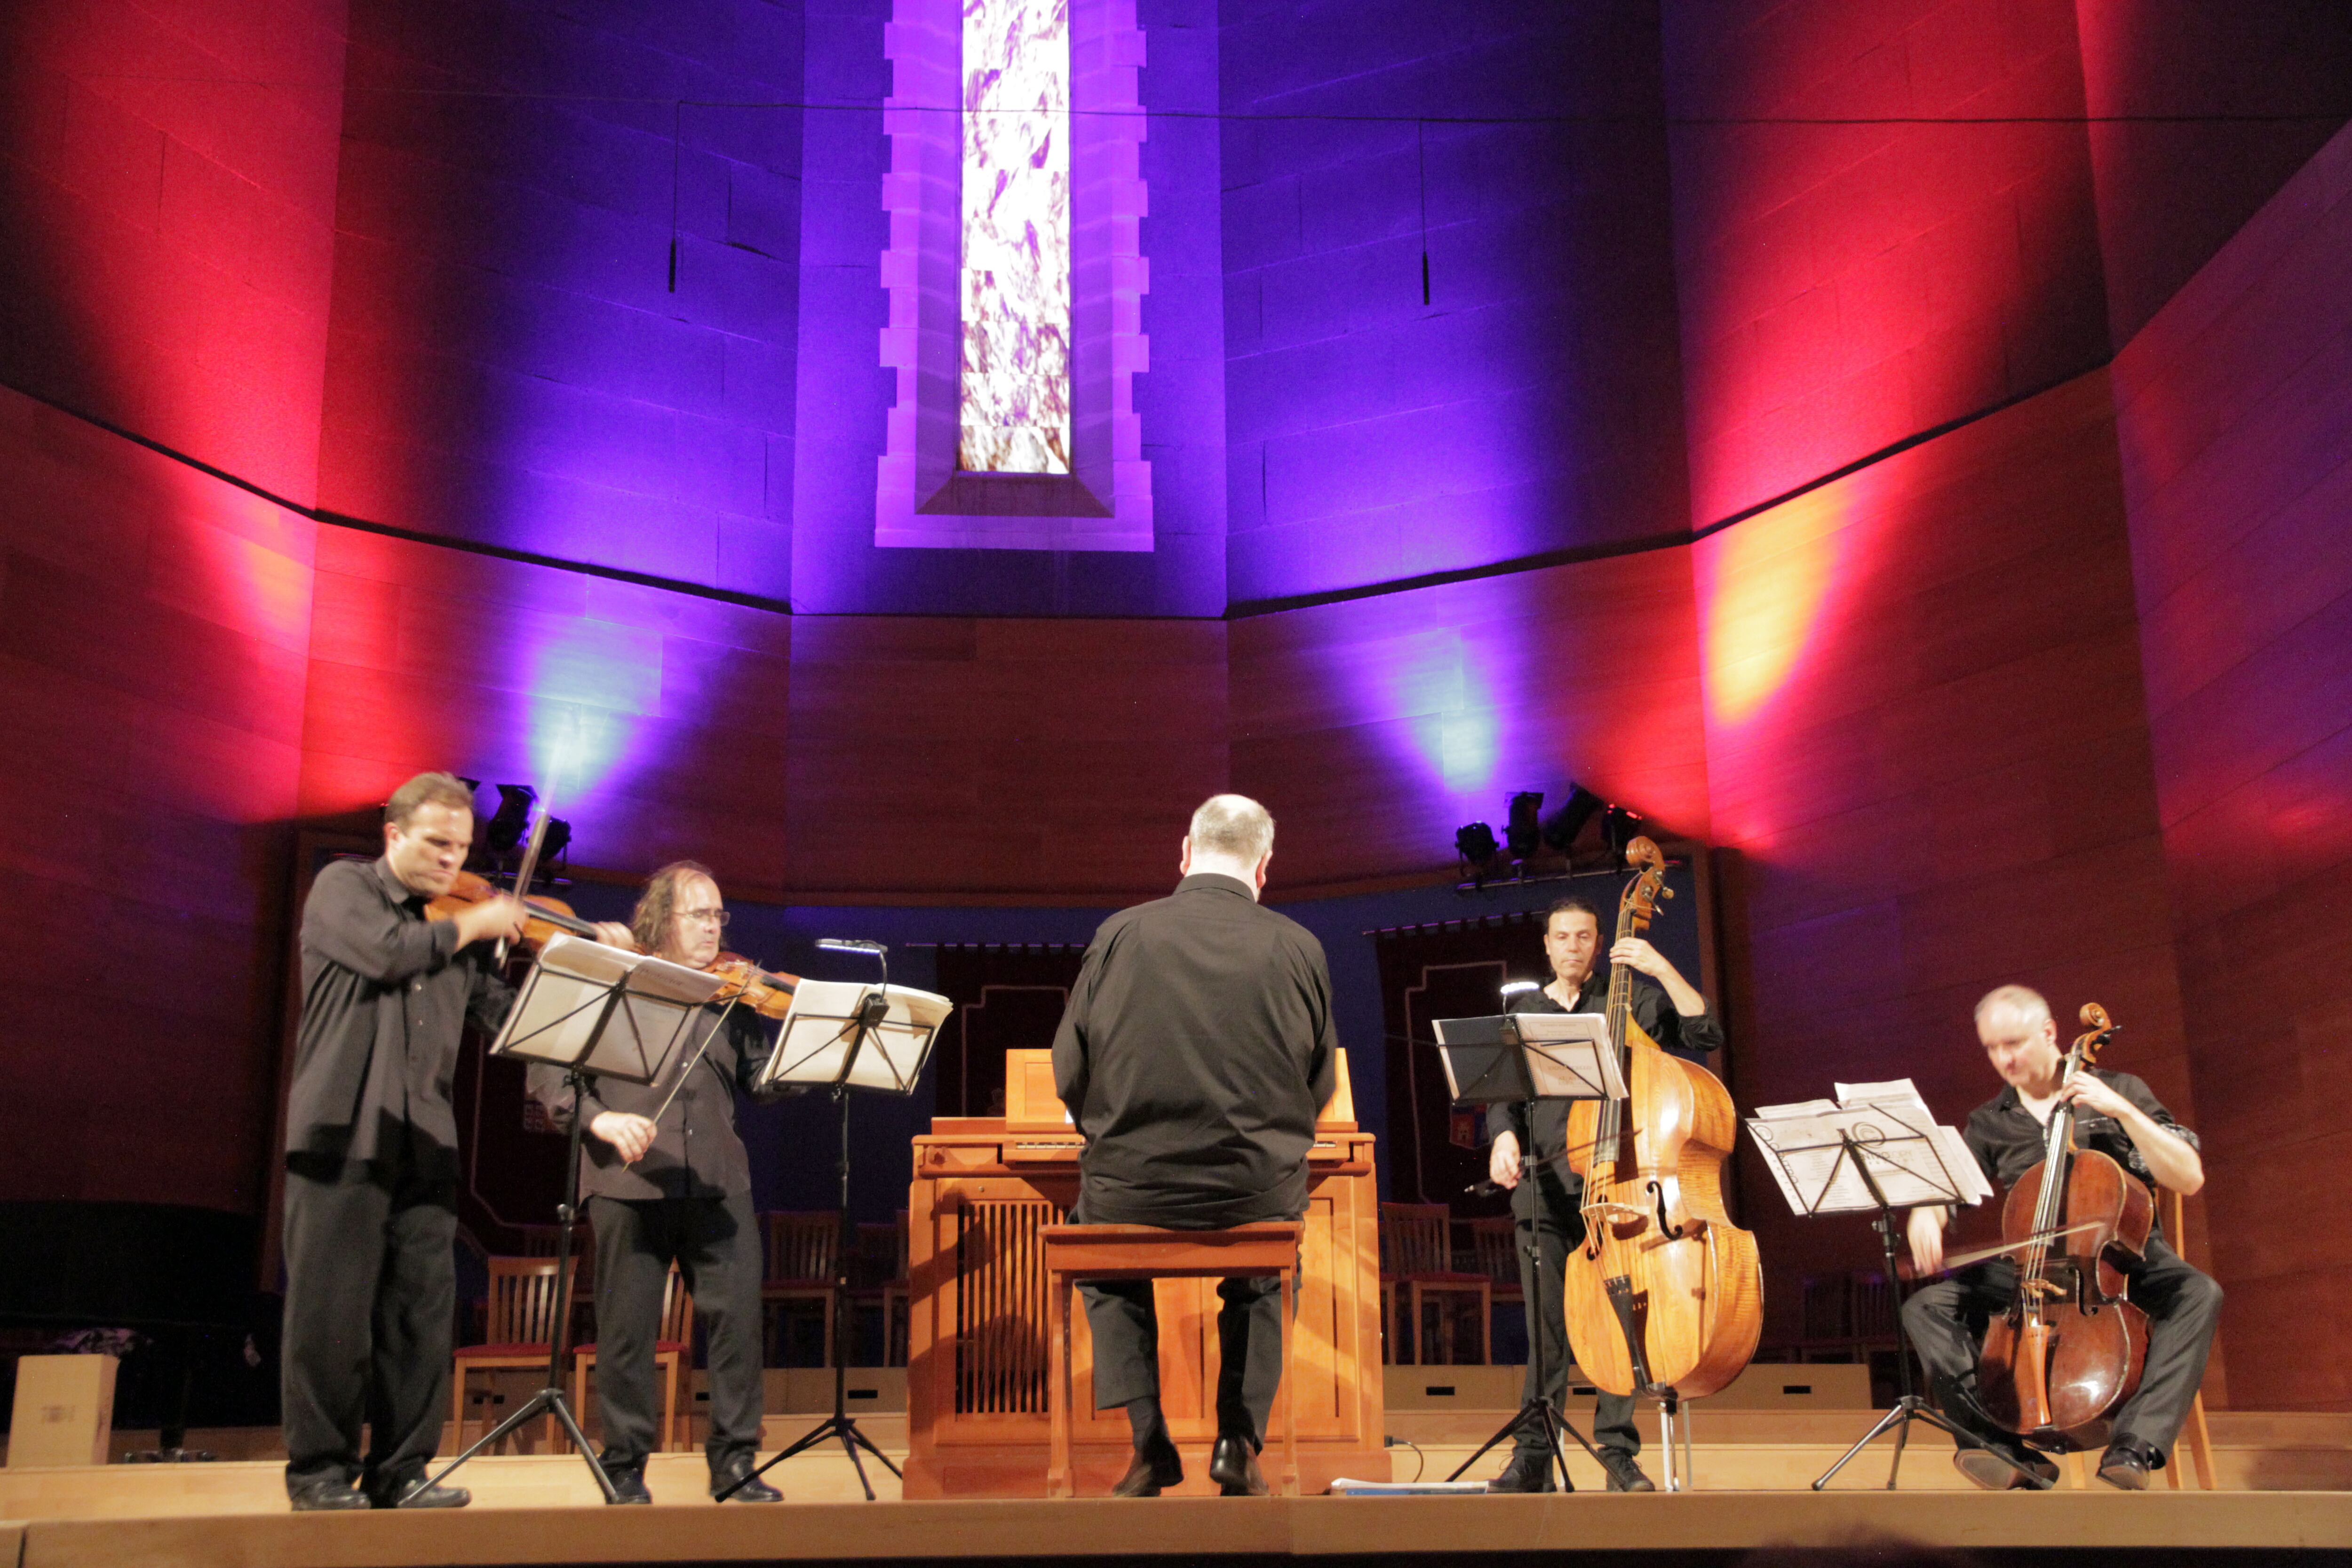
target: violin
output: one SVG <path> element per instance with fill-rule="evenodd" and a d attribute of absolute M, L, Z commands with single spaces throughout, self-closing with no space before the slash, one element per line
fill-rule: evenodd
<path fill-rule="evenodd" d="M 1733 1226 L 1722 1203 L 1722 1171 L 1739 1126 L 1724 1084 L 1706 1068 L 1666 1055 L 1631 1016 L 1631 968 L 1612 967 L 1607 1008 L 1610 1031 L 1628 1093 L 1623 1100 L 1580 1100 L 1571 1107 L 1567 1139 L 1570 1165 L 1584 1177 L 1585 1242 L 1568 1258 L 1564 1311 L 1578 1368 L 1596 1385 L 1616 1394 L 1643 1394 L 1671 1401 L 1716 1394 L 1747 1366 L 1761 1337 L 1762 1290 L 1758 1250 L 1752 1233 Z M 1636 837 L 1626 848 L 1627 863 L 1640 869 L 1622 896 L 1615 940 L 1638 936 L 1652 924 L 1664 888 L 1664 858 L 1653 840 Z"/>
<path fill-rule="evenodd" d="M 2004 1201 L 2003 1242 L 2021 1245 L 2011 1300 L 1989 1327 L 1979 1358 L 1979 1397 L 1986 1410 L 2004 1427 L 2047 1447 L 2094 1447 L 2106 1441 L 2105 1418 L 2137 1391 L 2147 1345 L 2146 1313 L 2125 1299 L 2124 1258 L 2144 1257 L 2155 1211 L 2149 1189 L 2105 1153 L 2074 1146 L 2075 1106 L 2058 1105 L 2050 1119 L 2043 1160 L 2021 1176 Z M 2079 1016 L 2087 1031 L 2074 1039 L 2063 1065 L 2061 1086 L 2086 1068 L 2117 1029 L 2099 1005 L 2088 1004 Z"/>
<path fill-rule="evenodd" d="M 590 941 L 601 941 L 595 924 L 579 918 L 569 904 L 550 897 L 532 895 L 523 900 L 529 911 L 520 945 L 534 951 L 558 932 Z M 499 889 L 480 874 L 460 870 L 450 890 L 426 903 L 425 913 L 428 920 L 448 920 L 466 909 L 501 895 Z"/>
<path fill-rule="evenodd" d="M 766 971 L 740 954 L 722 951 L 711 963 L 705 966 L 706 972 L 720 974 L 727 981 L 713 1000 L 723 1003 L 740 998 L 743 1005 L 765 1017 L 781 1020 L 788 1015 L 800 977 Z"/>

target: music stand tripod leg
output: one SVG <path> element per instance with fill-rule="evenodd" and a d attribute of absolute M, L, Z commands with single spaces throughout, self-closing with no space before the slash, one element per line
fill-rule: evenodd
<path fill-rule="evenodd" d="M 566 1074 L 572 1099 L 563 1200 L 558 1208 L 557 1289 L 546 1384 L 531 1399 L 425 1481 L 425 1489 L 436 1485 L 479 1453 L 541 1414 L 553 1415 L 575 1445 L 608 1503 L 616 1500 L 618 1492 L 572 1412 L 562 1386 L 562 1362 L 569 1346 L 569 1331 L 572 1303 L 573 1272 L 571 1267 L 574 1230 L 580 1205 L 579 1176 L 583 1133 L 581 1109 L 584 1095 L 585 1075 L 575 1067 Z"/>
<path fill-rule="evenodd" d="M 1536 1397 L 1525 1402 L 1509 1420 L 1446 1479 L 1456 1481 L 1505 1439 L 1514 1437 L 1530 1418 L 1541 1428 L 1564 1492 L 1573 1490 L 1560 1435 L 1572 1436 L 1598 1465 L 1602 1458 L 1592 1442 L 1569 1420 L 1547 1392 L 1546 1366 L 1539 1322 L 1529 1321 L 1529 1352 L 1535 1375 Z M 1531 1237 L 1521 1250 L 1535 1262 L 1536 1274 L 1541 1276 L 1540 1245 Z"/>
<path fill-rule="evenodd" d="M 839 1438 L 855 1469 L 866 1500 L 877 1500 L 857 1450 L 862 1447 L 901 1480 L 904 1472 L 861 1430 L 846 1410 L 845 1381 L 850 1307 L 847 1297 L 847 1247 L 837 1241 L 833 1310 L 834 1329 L 832 1352 L 835 1373 L 835 1404 L 833 1413 L 808 1432 L 714 1497 L 722 1503 L 749 1480 L 829 1438 Z M 837 1171 L 841 1220 L 845 1226 L 850 1208 L 850 1146 L 847 1078 L 860 1053 L 872 1037 L 874 1024 L 861 1019 L 833 1091 L 837 1105 L 840 1134 Z"/>

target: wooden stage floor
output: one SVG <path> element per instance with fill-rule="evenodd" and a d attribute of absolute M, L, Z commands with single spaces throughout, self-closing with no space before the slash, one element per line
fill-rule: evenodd
<path fill-rule="evenodd" d="M 1904 1489 L 1885 1491 L 1888 1445 L 1867 1452 L 1827 1492 L 1814 1495 L 1805 1486 L 1868 1426 L 1863 1411 L 1705 1412 L 1696 1449 L 1697 1489 L 1681 1495 L 1610 1496 L 1579 1455 L 1580 1487 L 1572 1497 L 901 1502 L 886 1472 L 881 1502 L 861 1501 L 838 1447 L 796 1459 L 770 1474 L 789 1494 L 784 1505 L 714 1507 L 699 1454 L 659 1455 L 650 1468 L 656 1507 L 606 1510 L 572 1455 L 517 1455 L 478 1459 L 462 1473 L 476 1505 L 457 1513 L 294 1516 L 285 1510 L 279 1464 L 269 1457 L 194 1465 L 0 1469 L 0 1568 L 408 1568 L 411 1564 L 1021 1561 L 1105 1557 L 1503 1563 L 1573 1548 L 1590 1563 L 1735 1563 L 1754 1548 L 1906 1541 L 1964 1552 L 1975 1563 L 2352 1562 L 2352 1416 L 2214 1413 L 2221 1490 L 2158 1489 L 2138 1496 L 2116 1491 L 2072 1473 L 2057 1491 L 1988 1495 L 1967 1486 L 1933 1434 L 1914 1444 L 1903 1468 Z M 1390 1430 L 1418 1447 L 1422 1470 L 1443 1476 L 1502 1419 L 1501 1412 L 1394 1410 Z M 894 1458 L 904 1455 L 904 1417 L 879 1414 L 863 1423 Z M 771 1417 L 772 1444 L 805 1430 L 810 1417 Z M 1415 1447 L 1395 1449 L 1396 1479 L 1415 1477 Z M 1189 1469 L 1204 1468 L 1205 1454 L 1186 1454 Z"/>

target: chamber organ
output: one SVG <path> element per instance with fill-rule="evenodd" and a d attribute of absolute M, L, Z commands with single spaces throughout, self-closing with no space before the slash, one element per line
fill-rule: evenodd
<path fill-rule="evenodd" d="M 908 1391 L 910 1449 L 904 1486 L 908 1498 L 1044 1496 L 1048 1440 L 1046 1307 L 1040 1227 L 1065 1220 L 1076 1197 L 1079 1139 L 1054 1092 L 1048 1050 L 1008 1051 L 1004 1117 L 939 1119 L 915 1143 L 909 1201 L 910 1317 Z M 1379 1312 L 1377 1201 L 1372 1136 L 1357 1130 L 1343 1051 L 1335 1094 L 1318 1123 L 1313 1150 L 1291 1375 L 1303 1493 L 1313 1495 L 1339 1476 L 1387 1479 Z M 1187 1454 L 1187 1479 L 1178 1493 L 1213 1495 L 1205 1453 L 1215 1435 L 1214 1397 L 1218 1363 L 1216 1280 L 1173 1279 L 1158 1283 L 1162 1404 L 1171 1434 Z M 1127 1466 L 1130 1439 L 1124 1412 L 1092 1410 L 1090 1341 L 1082 1313 L 1074 1309 L 1075 1457 L 1078 1496 L 1104 1496 Z"/>

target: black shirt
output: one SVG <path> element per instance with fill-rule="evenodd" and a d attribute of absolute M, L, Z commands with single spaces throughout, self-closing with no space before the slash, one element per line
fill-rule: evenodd
<path fill-rule="evenodd" d="M 319 871 L 305 904 L 299 939 L 303 1003 L 288 1108 L 287 1152 L 352 1160 L 390 1157 L 393 1138 L 418 1137 L 454 1154 L 457 1139 L 450 1089 L 463 1030 L 469 1016 L 484 1030 L 496 1031 L 512 1003 L 512 991 L 494 971 L 488 942 L 458 948 L 456 922 L 425 919 L 425 899 L 401 885 L 384 859 L 333 861 Z"/>
<path fill-rule="evenodd" d="M 1335 1086 L 1335 1044 L 1327 961 L 1318 941 L 1297 922 L 1255 902 L 1244 882 L 1216 873 L 1185 877 L 1172 896 L 1121 911 L 1104 922 L 1087 949 L 1055 1037 L 1054 1061 L 1057 1091 L 1087 1141 L 1080 1160 L 1082 1212 L 1087 1221 L 1211 1228 L 1303 1215 L 1315 1121 Z"/>
<path fill-rule="evenodd" d="M 770 1029 L 750 1007 L 712 1005 L 700 1010 L 663 1078 L 646 1087 L 609 1079 L 592 1080 L 581 1108 L 589 1124 L 606 1110 L 652 1117 L 660 1110 L 655 1141 L 635 1165 L 624 1164 L 617 1148 L 589 1132 L 583 1137 L 582 1189 L 583 1194 L 636 1201 L 731 1195 L 751 1188 L 748 1159 L 735 1123 L 735 1091 L 749 1093 L 773 1048 Z M 558 1128 L 568 1132 L 572 1101 L 563 1068 L 534 1063 L 527 1078 L 530 1091 L 548 1110 Z M 677 1092 L 666 1110 L 661 1107 L 675 1085 Z M 696 1048 L 707 1040 L 709 1045 L 696 1060 Z"/>
<path fill-rule="evenodd" d="M 2014 1086 L 2005 1085 L 2001 1092 L 1971 1112 L 1963 1131 L 1964 1141 L 1989 1178 L 2003 1192 L 2044 1156 L 2048 1125 L 2024 1106 Z M 2077 1146 L 2104 1152 L 2142 1181 L 2154 1184 L 2149 1168 L 2124 1125 L 2115 1119 L 2077 1107 L 2074 1139 Z M 2195 1149 L 2200 1144 L 2195 1134 L 2179 1123 L 2142 1080 L 2133 1075 L 2093 1068 L 2086 1069 L 2159 1125 Z"/>
<path fill-rule="evenodd" d="M 1637 973 L 1630 977 L 1629 1011 L 1633 1022 L 1663 1050 L 1704 1067 L 1708 1053 L 1723 1047 L 1726 1037 L 1713 1009 L 1688 1018 L 1677 1013 L 1663 988 Z M 1562 1100 L 1499 1103 L 1487 1108 L 1486 1130 L 1489 1142 L 1506 1129 L 1516 1135 L 1528 1165 L 1560 1160 L 1566 1150 L 1566 1127 L 1572 1102 Z M 1542 989 L 1515 994 L 1506 1001 L 1506 1013 L 1603 1013 L 1607 1010 L 1610 968 L 1604 963 L 1587 977 L 1573 1008 L 1563 1007 Z M 1580 1185 L 1581 1180 L 1562 1163 L 1553 1166 L 1553 1173 L 1569 1185 Z"/>

